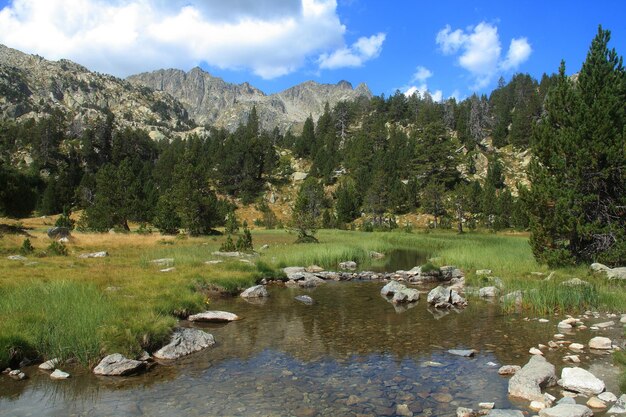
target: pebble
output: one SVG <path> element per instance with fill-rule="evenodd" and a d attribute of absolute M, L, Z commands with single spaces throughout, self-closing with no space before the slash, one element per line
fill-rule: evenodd
<path fill-rule="evenodd" d="M 586 404 L 588 406 L 591 408 L 599 409 L 603 409 L 607 407 L 606 403 L 601 400 L 597 397 L 594 396 L 589 399 Z"/>
<path fill-rule="evenodd" d="M 412 411 L 409 408 L 407 404 L 398 404 L 396 407 L 396 414 L 400 416 L 408 417 L 412 417 L 413 415 Z"/>
<path fill-rule="evenodd" d="M 513 375 L 522 368 L 518 365 L 505 365 L 501 367 L 500 367 L 498 371 L 499 375 Z"/>
<path fill-rule="evenodd" d="M 544 402 L 535 400 L 530 403 L 529 408 L 534 411 L 539 411 L 544 409 L 545 407 L 546 409 L 546 405 Z"/>
<path fill-rule="evenodd" d="M 533 355 L 543 355 L 543 352 L 540 350 L 534 347 L 533 347 L 529 349 L 529 353 Z"/>
<path fill-rule="evenodd" d="M 579 351 L 584 349 L 584 345 L 577 343 L 572 343 L 569 345 L 569 349 L 575 351 Z"/>
<path fill-rule="evenodd" d="M 495 407 L 495 403 L 493 402 L 482 402 L 478 404 L 479 408 L 484 409 L 492 409 Z"/>

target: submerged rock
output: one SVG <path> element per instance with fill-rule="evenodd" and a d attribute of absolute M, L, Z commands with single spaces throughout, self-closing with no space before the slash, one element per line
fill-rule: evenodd
<path fill-rule="evenodd" d="M 509 382 L 508 393 L 512 396 L 526 399 L 530 401 L 536 400 L 541 401 L 545 398 L 540 390 L 544 387 L 554 386 L 557 381 L 554 365 L 550 364 L 543 356 L 537 355 L 533 355 L 525 366 L 513 375 Z"/>
<path fill-rule="evenodd" d="M 296 296 L 295 299 L 296 300 L 305 304 L 306 304 L 310 305 L 314 303 L 314 301 L 310 296 L 306 295 L 298 295 L 300 296 Z"/>
<path fill-rule="evenodd" d="M 525 417 L 523 413 L 522 412 L 518 410 L 506 409 L 492 409 L 485 415 L 488 417 Z"/>
<path fill-rule="evenodd" d="M 182 328 L 174 331 L 171 337 L 171 342 L 152 354 L 155 358 L 160 359 L 171 360 L 176 359 L 204 349 L 214 345 L 215 341 L 214 336 L 199 329 Z"/>
<path fill-rule="evenodd" d="M 251 287 L 242 292 L 240 296 L 243 298 L 257 298 L 268 297 L 269 295 L 264 285 L 257 285 L 252 287 Z"/>
<path fill-rule="evenodd" d="M 539 417 L 593 417 L 593 412 L 589 408 L 584 405 L 574 404 L 559 404 L 553 407 L 544 409 L 539 412 Z"/>
<path fill-rule="evenodd" d="M 587 395 L 591 395 L 598 394 L 604 391 L 605 387 L 604 382 L 593 375 L 593 374 L 586 370 L 581 368 L 569 368 L 567 367 L 562 369 L 561 379 L 559 379 L 558 384 L 567 390 L 573 391 Z"/>
<path fill-rule="evenodd" d="M 229 312 L 221 311 L 206 311 L 197 314 L 191 315 L 188 318 L 189 321 L 196 322 L 228 322 L 235 321 L 241 318 L 235 314 Z"/>
<path fill-rule="evenodd" d="M 513 375 L 519 371 L 520 369 L 521 371 L 521 366 L 517 365 L 505 365 L 501 367 L 500 367 L 498 371 L 498 374 L 503 375 Z"/>
<path fill-rule="evenodd" d="M 110 376 L 121 376 L 134 374 L 144 369 L 146 365 L 145 362 L 129 359 L 118 353 L 109 355 L 102 359 L 98 365 L 93 369 L 93 373 L 97 375 Z"/>

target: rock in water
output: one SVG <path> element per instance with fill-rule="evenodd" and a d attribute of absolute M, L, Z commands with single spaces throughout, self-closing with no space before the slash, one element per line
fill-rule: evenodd
<path fill-rule="evenodd" d="M 604 350 L 611 349 L 612 347 L 612 340 L 606 337 L 602 337 L 598 336 L 593 338 L 589 341 L 589 348 L 594 349 Z"/>
<path fill-rule="evenodd" d="M 339 263 L 339 267 L 340 269 L 349 270 L 354 270 L 358 267 L 357 266 L 356 262 L 352 261 L 345 261 Z"/>
<path fill-rule="evenodd" d="M 389 282 L 381 289 L 381 294 L 384 296 L 390 296 L 407 288 L 406 286 L 396 281 L 393 280 Z"/>
<path fill-rule="evenodd" d="M 522 368 L 518 365 L 505 365 L 501 367 L 500 367 L 498 371 L 499 375 L 513 375 L 518 372 Z"/>
<path fill-rule="evenodd" d="M 396 304 L 399 303 L 407 303 L 414 302 L 418 301 L 420 296 L 419 291 L 411 288 L 405 288 L 395 293 L 391 301 Z"/>
<path fill-rule="evenodd" d="M 518 410 L 504 409 L 492 409 L 485 415 L 488 417 L 525 417 L 523 413 L 522 412 Z"/>
<path fill-rule="evenodd" d="M 183 328 L 175 330 L 171 337 L 170 343 L 164 346 L 153 354 L 154 357 L 158 359 L 173 360 L 207 348 L 215 344 L 214 336 L 199 329 Z"/>
<path fill-rule="evenodd" d="M 94 368 L 93 373 L 97 375 L 110 376 L 121 376 L 134 374 L 144 369 L 146 365 L 145 362 L 129 359 L 118 353 L 109 355 L 102 359 L 98 365 Z"/>
<path fill-rule="evenodd" d="M 473 349 L 462 350 L 456 349 L 451 349 L 447 351 L 449 352 L 448 353 L 458 356 L 466 357 L 470 357 L 474 356 L 475 352 Z"/>
<path fill-rule="evenodd" d="M 615 404 L 608 410 L 608 414 L 626 414 L 626 394 L 622 394 Z"/>
<path fill-rule="evenodd" d="M 242 292 L 240 296 L 244 298 L 255 298 L 268 297 L 269 295 L 264 285 L 259 285 L 248 288 L 243 292 Z"/>
<path fill-rule="evenodd" d="M 54 372 L 51 373 L 50 376 L 51 379 L 59 380 L 66 379 L 70 377 L 70 374 L 62 371 L 58 369 L 55 369 Z"/>
<path fill-rule="evenodd" d="M 539 417 L 593 417 L 593 412 L 589 408 L 583 405 L 575 404 L 559 404 L 554 407 L 544 409 L 539 412 Z"/>
<path fill-rule="evenodd" d="M 54 358 L 54 359 L 49 360 L 41 364 L 40 364 L 38 368 L 44 370 L 54 370 L 56 367 L 60 362 L 58 358 Z"/>
<path fill-rule="evenodd" d="M 594 395 L 603 392 L 605 388 L 604 382 L 596 377 L 588 371 L 581 368 L 567 368 L 567 367 L 562 370 L 561 378 L 558 382 L 559 385 L 568 390 L 581 393 L 587 395 Z"/>
<path fill-rule="evenodd" d="M 427 299 L 428 304 L 435 304 L 449 303 L 451 290 L 442 286 L 438 286 L 429 292 Z"/>
<path fill-rule="evenodd" d="M 545 398 L 541 392 L 541 388 L 555 385 L 557 380 L 554 365 L 550 364 L 543 356 L 537 355 L 533 355 L 528 362 L 522 369 L 515 373 L 509 382 L 508 393 L 512 396 L 526 399 L 530 401 L 536 400 L 541 401 Z"/>
<path fill-rule="evenodd" d="M 314 303 L 314 301 L 310 296 L 306 295 L 300 295 L 295 297 L 295 300 L 302 302 L 302 303 L 310 305 Z"/>
<path fill-rule="evenodd" d="M 189 316 L 187 320 L 194 322 L 228 322 L 235 321 L 241 318 L 235 314 L 229 312 L 221 311 L 206 311 L 200 313 Z"/>

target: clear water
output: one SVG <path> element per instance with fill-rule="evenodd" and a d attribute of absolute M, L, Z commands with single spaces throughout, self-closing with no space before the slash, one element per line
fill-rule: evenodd
<path fill-rule="evenodd" d="M 394 272 L 400 270 L 409 270 L 416 266 L 422 265 L 427 262 L 428 256 L 426 253 L 408 249 L 398 249 L 391 251 L 381 260 L 373 262 L 371 266 L 366 268 L 375 272 Z"/>
<path fill-rule="evenodd" d="M 508 379 L 497 375 L 498 366 L 505 364 L 525 364 L 529 357 L 528 348 L 550 341 L 560 317 L 554 317 L 546 324 L 501 312 L 496 305 L 474 300 L 464 311 L 440 313 L 433 310 L 422 300 L 411 308 L 396 308 L 378 294 L 383 283 L 354 282 L 350 283 L 328 283 L 311 290 L 269 287 L 271 297 L 263 303 L 251 304 L 239 298 L 216 300 L 209 308 L 234 312 L 245 319 L 228 324 L 199 326 L 214 334 L 218 346 L 167 365 L 158 365 L 143 375 L 125 378 L 97 377 L 86 371 L 65 367 L 73 376 L 67 381 L 53 381 L 35 367 L 26 369 L 29 379 L 20 383 L 0 376 L 0 416 L 387 416 L 395 415 L 397 404 L 407 404 L 415 416 L 455 416 L 457 406 L 476 408 L 479 401 L 495 402 L 497 407 L 525 409 L 526 403 L 511 402 L 507 395 Z M 583 365 L 605 380 L 609 389 L 618 394 L 617 380 L 619 369 L 613 366 L 610 355 L 582 355 Z M 447 353 L 450 348 L 473 348 L 479 351 L 474 358 L 457 357 Z M 546 353 L 547 359 L 561 369 L 564 351 Z M 571 334 L 569 340 L 585 343 L 595 334 L 587 331 Z M 313 297 L 316 304 L 308 306 L 293 300 L 294 296 L 304 293 Z M 623 331 L 616 329 L 613 334 L 602 332 L 623 342 Z"/>

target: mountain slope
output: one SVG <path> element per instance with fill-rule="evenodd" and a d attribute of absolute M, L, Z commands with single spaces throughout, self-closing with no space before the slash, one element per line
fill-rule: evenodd
<path fill-rule="evenodd" d="M 188 72 L 172 69 L 161 70 L 129 76 L 127 80 L 135 85 L 148 87 L 157 91 L 167 92 L 180 101 L 193 119 L 200 124 L 208 124 L 233 130 L 241 123 L 245 121 L 252 107 L 256 106 L 262 128 L 270 130 L 277 127 L 282 131 L 301 125 L 310 114 L 315 121 L 322 113 L 326 102 L 332 107 L 339 101 L 351 101 L 362 97 L 371 98 L 372 94 L 367 86 L 361 83 L 355 90 L 349 82 L 341 81 L 336 84 L 322 84 L 312 81 L 305 82 L 276 94 L 268 95 L 247 83 L 239 84 L 228 83 L 196 67 Z"/>
<path fill-rule="evenodd" d="M 183 106 L 176 100 L 165 93 L 135 86 L 124 80 L 108 75 L 91 72 L 86 68 L 68 60 L 50 61 L 36 55 L 31 55 L 0 45 L 0 118 L 20 119 L 37 118 L 56 111 L 62 112 L 75 124 L 85 123 L 99 117 L 105 117 L 108 111 L 113 112 L 117 125 L 165 130 L 187 130 L 193 127 Z"/>

